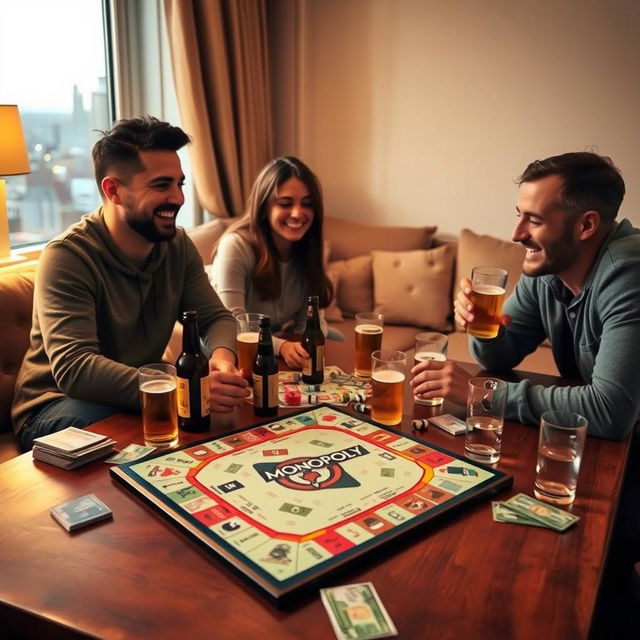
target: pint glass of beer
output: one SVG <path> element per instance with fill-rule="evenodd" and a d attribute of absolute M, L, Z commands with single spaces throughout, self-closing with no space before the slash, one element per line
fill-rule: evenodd
<path fill-rule="evenodd" d="M 176 369 L 173 365 L 161 363 L 144 365 L 139 368 L 139 388 L 141 401 L 144 439 L 146 445 L 161 448 L 174 447 L 178 442 L 177 395 Z"/>
<path fill-rule="evenodd" d="M 372 386 L 371 409 L 371 416 L 374 421 L 387 425 L 396 425 L 402 422 L 404 387 L 406 375 L 406 356 L 402 351 L 383 349 L 372 352 L 371 361 L 371 382 Z"/>
<path fill-rule="evenodd" d="M 426 360 L 435 360 L 444 361 L 447 357 L 448 338 L 445 334 L 434 332 L 424 332 L 416 335 L 416 339 L 414 361 L 414 366 Z M 445 399 L 441 397 L 429 398 L 424 398 L 414 395 L 414 400 L 417 404 L 421 404 L 431 406 L 436 406 L 442 404 Z"/>
<path fill-rule="evenodd" d="M 373 312 L 355 314 L 355 352 L 354 371 L 355 375 L 367 378 L 371 377 L 371 357 L 373 352 L 381 349 L 383 330 L 383 315 Z"/>
<path fill-rule="evenodd" d="M 498 335 L 507 279 L 507 271 L 501 268 L 491 267 L 474 267 L 472 271 L 472 292 L 471 297 L 475 307 L 473 322 L 468 325 L 467 332 L 474 337 L 483 338 L 494 338 Z"/>
<path fill-rule="evenodd" d="M 238 368 L 242 370 L 243 376 L 248 382 L 252 383 L 252 369 L 257 353 L 259 334 L 259 321 L 263 314 L 255 313 L 243 313 L 236 317 L 238 325 L 237 332 L 237 344 Z"/>

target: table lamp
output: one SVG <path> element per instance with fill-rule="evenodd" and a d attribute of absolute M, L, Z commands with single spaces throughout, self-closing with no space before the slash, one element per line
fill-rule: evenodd
<path fill-rule="evenodd" d="M 30 165 L 21 122 L 17 105 L 0 105 L 0 262 L 6 261 L 10 256 L 10 244 L 6 197 L 6 185 L 1 176 L 25 174 L 30 173 Z"/>

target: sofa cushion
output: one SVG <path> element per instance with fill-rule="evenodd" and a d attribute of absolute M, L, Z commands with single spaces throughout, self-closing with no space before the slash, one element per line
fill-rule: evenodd
<path fill-rule="evenodd" d="M 235 218 L 216 218 L 216 219 L 189 229 L 187 233 L 191 240 L 193 241 L 201 256 L 204 264 L 210 264 L 212 261 L 212 251 L 219 238 L 229 225 L 237 219 Z"/>
<path fill-rule="evenodd" d="M 374 288 L 374 310 L 384 315 L 385 323 L 411 325 L 445 331 L 451 330 L 450 309 L 452 278 L 455 255 L 455 247 L 451 245 L 444 245 L 435 249 L 398 252 L 372 251 Z"/>
<path fill-rule="evenodd" d="M 372 311 L 373 307 L 373 283 L 372 258 L 369 254 L 345 260 L 330 262 L 328 271 L 335 273 L 340 273 L 337 289 L 337 304 L 344 316 L 353 317 L 356 313 Z"/>
<path fill-rule="evenodd" d="M 344 271 L 345 261 L 337 261 L 329 264 L 326 268 L 327 274 L 333 286 L 333 296 L 329 304 L 324 310 L 324 317 L 329 322 L 343 322 L 343 314 L 338 304 L 338 300 L 337 296 L 341 278 L 343 271 Z"/>
<path fill-rule="evenodd" d="M 453 287 L 453 297 L 457 294 L 459 283 L 462 278 L 470 278 L 473 267 L 478 266 L 492 266 L 504 268 L 508 273 L 506 289 L 506 296 L 510 295 L 521 274 L 525 253 L 525 249 L 522 245 L 500 239 L 487 235 L 479 235 L 468 229 L 463 229 L 461 233 L 458 248 L 456 278 Z M 460 327 L 456 326 L 457 331 L 461 331 Z"/>
<path fill-rule="evenodd" d="M 10 415 L 16 377 L 29 344 L 29 340 L 32 318 L 33 296 L 33 274 L 20 275 L 8 273 L 0 275 L 0 299 L 4 308 L 0 314 L 0 431 L 12 431 Z"/>
<path fill-rule="evenodd" d="M 437 227 L 432 226 L 416 227 L 378 226 L 358 223 L 328 216 L 325 219 L 325 226 L 324 235 L 331 243 L 331 261 L 354 258 L 368 254 L 373 249 L 391 251 L 426 249 L 431 248 Z"/>

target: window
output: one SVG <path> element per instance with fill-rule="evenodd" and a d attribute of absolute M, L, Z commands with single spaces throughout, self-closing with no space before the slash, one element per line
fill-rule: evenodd
<path fill-rule="evenodd" d="M 14 248 L 47 241 L 99 205 L 100 199 L 94 179 L 90 152 L 98 130 L 109 129 L 113 120 L 113 110 L 108 85 L 102 0 L 0 0 L 0 103 L 18 105 L 29 152 L 31 171 L 29 175 L 6 177 L 7 203 L 11 244 Z"/>

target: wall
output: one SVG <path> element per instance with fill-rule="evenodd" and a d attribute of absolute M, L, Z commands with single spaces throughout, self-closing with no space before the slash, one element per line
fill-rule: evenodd
<path fill-rule="evenodd" d="M 270 18 L 283 28 L 296 25 L 287 42 L 281 33 L 274 63 L 278 84 L 274 114 L 288 114 L 277 124 L 279 152 L 299 153 L 322 179 L 329 214 L 357 220 L 394 224 L 437 224 L 442 232 L 456 234 L 464 227 L 510 239 L 518 188 L 512 183 L 530 160 L 572 150 L 593 150 L 612 157 L 624 174 L 628 191 L 622 213 L 640 227 L 640 128 L 637 121 L 640 108 L 640 4 L 633 0 L 541 0 L 535 3 L 516 0 L 274 0 Z"/>

